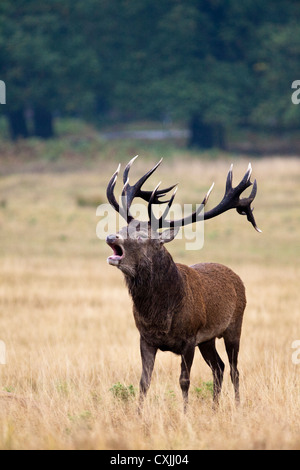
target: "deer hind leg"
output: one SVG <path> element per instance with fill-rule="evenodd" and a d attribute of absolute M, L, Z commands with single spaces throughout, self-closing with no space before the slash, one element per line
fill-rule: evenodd
<path fill-rule="evenodd" d="M 188 395 L 190 384 L 190 372 L 194 357 L 195 348 L 194 344 L 189 345 L 181 356 L 182 360 L 181 361 L 181 372 L 179 381 L 182 393 L 184 406 L 184 412 L 188 411 L 187 410 L 188 400 Z"/>
<path fill-rule="evenodd" d="M 239 346 L 239 342 L 240 342 L 239 338 L 234 340 L 226 338 L 226 336 L 224 336 L 225 345 L 230 365 L 230 374 L 232 383 L 234 388 L 235 395 L 235 399 L 237 406 L 240 402 L 239 385 L 239 372 L 237 366 L 238 360 Z"/>
<path fill-rule="evenodd" d="M 154 366 L 155 359 L 157 351 L 157 348 L 150 346 L 141 336 L 140 341 L 140 348 L 142 363 L 142 373 L 140 381 L 139 409 L 139 413 L 143 405 L 144 399 L 146 395 L 151 382 L 151 378 Z"/>
<path fill-rule="evenodd" d="M 212 370 L 213 376 L 213 400 L 214 406 L 217 406 L 219 401 L 219 396 L 221 391 L 223 379 L 224 370 L 225 366 L 218 353 L 215 346 L 215 338 L 210 340 L 199 344 L 198 346 L 201 353 L 204 359 L 209 366 Z"/>

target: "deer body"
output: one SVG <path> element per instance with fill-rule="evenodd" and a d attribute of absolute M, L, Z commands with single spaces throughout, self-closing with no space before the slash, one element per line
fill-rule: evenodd
<path fill-rule="evenodd" d="M 133 300 L 133 312 L 136 325 L 142 337 L 151 345 L 163 351 L 171 351 L 177 354 L 182 354 L 187 343 L 193 342 L 194 347 L 203 341 L 207 341 L 215 337 L 221 338 L 228 328 L 232 327 L 241 322 L 246 303 L 244 285 L 238 276 L 226 266 L 214 263 L 202 263 L 190 267 L 171 261 L 172 267 L 167 266 L 166 271 L 162 271 L 163 266 L 160 258 L 158 267 L 153 266 L 150 272 L 151 280 L 148 273 L 143 280 L 143 273 L 138 273 L 138 287 L 136 284 L 136 280 L 126 277 L 126 282 Z M 170 278 L 170 269 L 174 272 Z"/>
<path fill-rule="evenodd" d="M 162 247 L 155 255 L 141 259 L 134 276 L 125 274 L 126 282 L 133 301 L 133 313 L 136 325 L 141 335 L 141 347 L 151 353 L 149 359 L 144 359 L 144 370 L 141 381 L 141 387 L 144 396 L 151 382 L 146 377 L 153 368 L 156 350 L 169 351 L 182 356 L 184 368 L 186 354 L 192 354 L 195 347 L 207 342 L 213 340 L 211 348 L 214 355 L 214 341 L 216 337 L 220 338 L 224 337 L 226 346 L 232 344 L 238 353 L 243 314 L 246 304 L 244 285 L 238 276 L 231 270 L 225 266 L 214 263 L 202 263 L 191 266 L 175 263 L 166 248 Z M 222 372 L 224 365 L 218 363 L 216 367 L 215 392 L 215 402 L 218 398 L 222 377 L 217 378 Z M 188 379 L 182 384 L 186 388 Z"/>
<path fill-rule="evenodd" d="M 108 199 L 118 212 L 122 212 L 129 224 L 117 234 L 108 236 L 106 240 L 113 250 L 114 254 L 108 258 L 109 264 L 115 265 L 123 272 L 133 303 L 133 312 L 136 325 L 140 333 L 140 347 L 142 362 L 142 374 L 140 382 L 140 403 L 141 405 L 149 387 L 157 350 L 170 351 L 182 357 L 181 365 L 180 384 L 186 409 L 190 379 L 190 370 L 193 362 L 195 349 L 197 345 L 203 357 L 212 370 L 214 382 L 214 404 L 218 403 L 223 378 L 224 364 L 215 348 L 215 339 L 223 337 L 230 365 L 231 380 L 234 386 L 236 402 L 239 402 L 239 375 L 237 364 L 243 316 L 246 304 L 245 289 L 241 279 L 228 267 L 215 263 L 202 263 L 191 266 L 175 263 L 164 245 L 177 235 L 175 228 L 194 221 L 199 216 L 195 213 L 190 217 L 181 221 L 167 221 L 171 228 L 159 234 L 151 223 L 137 221 L 133 219 L 129 212 L 130 203 L 121 209 L 114 198 L 113 193 L 117 172 L 111 180 L 108 187 Z M 231 174 L 228 175 L 225 196 L 219 205 L 205 215 L 210 218 L 235 206 L 240 213 L 244 212 L 257 230 L 250 206 L 256 194 L 256 182 L 249 198 L 240 200 L 239 195 L 250 183 L 249 169 L 238 188 L 231 188 Z M 133 186 L 129 186 L 128 173 L 134 158 L 125 169 L 123 194 L 128 191 L 131 201 L 136 195 L 152 203 L 160 203 L 159 198 L 174 187 L 158 191 L 158 186 L 151 194 L 140 189 L 145 179 L 149 177 L 156 167 Z M 155 221 L 165 224 L 165 217 Z M 170 206 L 174 198 L 174 194 L 168 202 Z"/>

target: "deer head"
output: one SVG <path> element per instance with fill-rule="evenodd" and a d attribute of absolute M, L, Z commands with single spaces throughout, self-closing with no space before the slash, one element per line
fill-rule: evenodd
<path fill-rule="evenodd" d="M 120 215 L 124 218 L 127 223 L 118 233 L 110 235 L 106 238 L 107 243 L 113 250 L 113 254 L 108 257 L 108 263 L 117 267 L 125 273 L 134 275 L 136 266 L 140 263 L 141 259 L 149 259 L 162 248 L 164 244 L 173 240 L 181 227 L 194 223 L 202 219 L 210 219 L 230 209 L 235 208 L 239 214 L 244 214 L 256 230 L 260 232 L 254 219 L 251 204 L 256 196 L 257 188 L 256 180 L 252 183 L 250 179 L 252 169 L 250 164 L 241 182 L 233 189 L 232 184 L 232 164 L 228 173 L 227 177 L 224 197 L 219 204 L 209 211 L 202 213 L 213 188 L 213 183 L 196 211 L 186 217 L 176 220 L 167 220 L 167 215 L 174 200 L 177 189 L 177 184 L 164 189 L 159 189 L 160 182 L 152 192 L 141 189 L 143 185 L 161 163 L 162 159 L 133 185 L 129 185 L 129 171 L 137 156 L 126 165 L 123 175 L 123 188 L 121 196 L 121 206 L 117 201 L 114 195 L 114 190 L 120 169 L 120 165 L 110 180 L 107 189 L 107 197 L 109 202 Z M 140 221 L 131 216 L 130 209 L 134 198 L 141 198 L 148 203 L 149 221 Z M 159 204 L 167 204 L 166 208 L 162 215 L 158 218 L 154 215 L 153 206 Z M 241 193 L 253 184 L 253 189 L 247 198 L 240 198 Z M 166 200 L 161 199 L 175 188 L 170 198 Z"/>

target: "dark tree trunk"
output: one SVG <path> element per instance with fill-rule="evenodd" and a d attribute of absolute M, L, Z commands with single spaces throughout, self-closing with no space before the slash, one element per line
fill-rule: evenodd
<path fill-rule="evenodd" d="M 22 108 L 20 109 L 9 111 L 7 113 L 7 118 L 9 122 L 9 129 L 11 137 L 12 140 L 16 140 L 20 137 L 24 138 L 28 138 L 29 134 L 27 126 L 27 124 L 24 113 L 24 111 Z"/>
<path fill-rule="evenodd" d="M 189 124 L 190 136 L 189 140 L 188 145 L 191 148 L 210 149 L 216 147 L 224 149 L 225 147 L 225 134 L 223 126 L 220 124 L 211 124 L 205 123 L 202 119 L 200 115 L 194 114 L 191 119 Z"/>
<path fill-rule="evenodd" d="M 50 138 L 54 136 L 53 124 L 53 120 L 52 113 L 44 107 L 40 106 L 36 106 L 34 109 L 34 114 L 33 118 L 34 126 L 34 135 L 41 138 L 46 139 Z"/>
<path fill-rule="evenodd" d="M 223 128 L 225 127 L 218 123 L 214 125 L 214 142 L 215 142 L 214 146 L 224 150 L 226 149 L 226 148 L 225 129 Z"/>

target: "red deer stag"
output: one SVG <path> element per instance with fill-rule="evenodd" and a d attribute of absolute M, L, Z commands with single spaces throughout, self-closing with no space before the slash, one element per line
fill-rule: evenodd
<path fill-rule="evenodd" d="M 196 211 L 180 220 L 165 220 L 174 198 L 176 189 L 168 201 L 160 200 L 177 185 L 164 189 L 158 189 L 159 185 L 152 192 L 140 189 L 160 164 L 162 160 L 131 186 L 128 179 L 129 171 L 136 157 L 129 162 L 124 171 L 123 180 L 122 203 L 118 203 L 114 195 L 114 190 L 120 166 L 110 180 L 107 189 L 107 197 L 110 204 L 127 221 L 127 226 L 121 229 L 118 233 L 107 236 L 106 241 L 113 251 L 112 255 L 108 257 L 108 263 L 119 268 L 123 272 L 133 303 L 133 312 L 136 325 L 140 333 L 140 348 L 142 363 L 142 373 L 140 383 L 140 408 L 149 387 L 157 350 L 170 351 L 181 356 L 181 364 L 180 385 L 186 410 L 190 380 L 190 373 L 196 345 L 213 372 L 213 403 L 217 406 L 223 380 L 224 364 L 217 352 L 215 345 L 216 338 L 224 338 L 230 365 L 230 373 L 235 393 L 236 402 L 239 403 L 239 373 L 237 367 L 240 339 L 243 315 L 246 304 L 245 289 L 242 280 L 228 267 L 215 263 L 202 263 L 191 266 L 175 263 L 164 245 L 174 239 L 180 227 L 196 222 L 200 219 L 200 214 L 205 221 L 235 207 L 239 214 L 245 214 L 256 230 L 260 231 L 257 227 L 252 213 L 251 204 L 257 192 L 256 179 L 249 197 L 240 199 L 241 193 L 250 186 L 251 164 L 239 185 L 232 188 L 232 166 L 228 172 L 225 194 L 221 202 L 217 206 L 203 214 L 203 207 L 206 203 L 212 187 Z M 130 206 L 137 196 L 148 202 L 149 221 L 138 221 L 130 214 Z M 153 205 L 167 203 L 166 210 L 158 220 L 153 213 Z M 167 227 L 163 232 L 158 230 Z"/>

